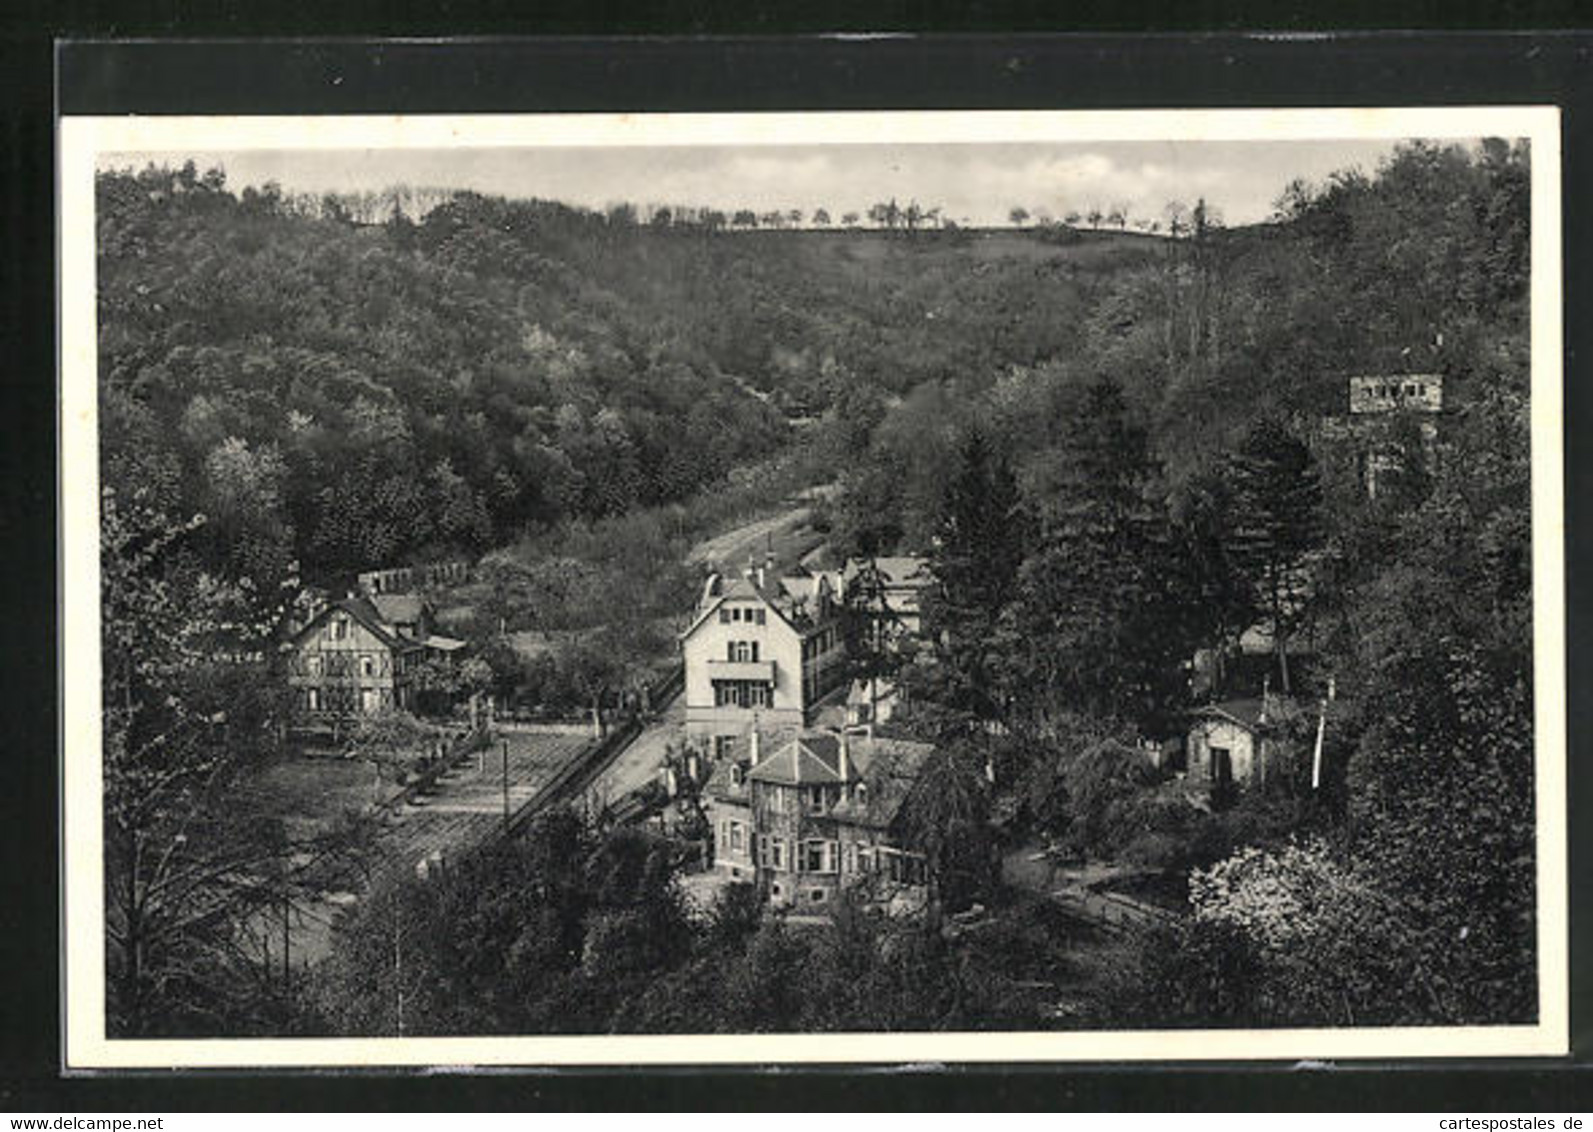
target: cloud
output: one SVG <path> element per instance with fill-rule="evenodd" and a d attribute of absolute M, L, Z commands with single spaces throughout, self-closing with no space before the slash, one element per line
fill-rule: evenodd
<path fill-rule="evenodd" d="M 1146 142 L 954 144 L 869 144 L 737 147 L 690 146 L 567 149 L 274 151 L 142 155 L 112 163 L 142 165 L 147 158 L 178 164 L 191 155 L 202 167 L 221 163 L 233 188 L 274 178 L 290 191 L 373 190 L 397 183 L 557 200 L 597 209 L 615 201 L 734 208 L 863 211 L 872 203 L 891 198 L 945 208 L 946 215 L 978 224 L 1003 223 L 1014 205 L 1064 216 L 1068 211 L 1125 206 L 1131 217 L 1157 218 L 1171 199 L 1191 204 L 1203 196 L 1233 224 L 1263 220 L 1286 184 L 1296 176 L 1319 181 L 1337 169 L 1355 166 L 1370 170 L 1393 146 L 1388 141 L 1188 142 L 1171 139 Z"/>
<path fill-rule="evenodd" d="M 807 154 L 797 157 L 739 154 L 730 159 L 726 172 L 734 180 L 740 182 L 770 182 L 781 184 L 814 182 L 832 174 L 832 162 L 826 154 Z"/>

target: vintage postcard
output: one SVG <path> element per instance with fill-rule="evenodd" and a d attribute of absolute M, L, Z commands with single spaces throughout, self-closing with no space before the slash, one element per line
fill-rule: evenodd
<path fill-rule="evenodd" d="M 1551 106 L 1444 109 L 61 119 L 60 128 L 65 1068 L 1123 1061 L 1555 1055 L 1568 1046 L 1559 118 Z"/>

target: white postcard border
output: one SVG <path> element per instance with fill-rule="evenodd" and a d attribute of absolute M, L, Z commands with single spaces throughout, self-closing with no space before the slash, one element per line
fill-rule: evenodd
<path fill-rule="evenodd" d="M 63 1066 L 70 1072 L 115 1068 L 236 1067 L 881 1064 L 976 1062 L 1387 1059 L 1564 1055 L 1568 1050 L 1568 930 L 1564 587 L 1560 111 L 1550 106 L 1055 112 L 1037 111 L 240 117 L 65 117 L 59 123 L 61 672 L 62 750 Z M 256 149 L 362 149 L 438 147 L 923 144 L 1161 140 L 1198 141 L 1469 137 L 1528 137 L 1532 148 L 1532 503 L 1535 660 L 1539 1021 L 1532 1026 L 1024 1033 L 930 1033 L 671 1036 L 120 1040 L 105 1033 L 99 582 L 94 169 L 98 155 Z"/>

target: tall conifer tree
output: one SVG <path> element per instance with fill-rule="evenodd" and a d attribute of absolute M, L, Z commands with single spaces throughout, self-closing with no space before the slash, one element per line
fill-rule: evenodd
<path fill-rule="evenodd" d="M 948 486 L 936 531 L 930 570 L 934 582 L 924 603 L 924 622 L 953 683 L 952 704 L 989 717 L 1004 699 L 998 688 L 997 659 L 1001 651 L 1002 612 L 1012 598 L 1017 572 L 1024 556 L 1028 525 L 1015 477 L 1005 459 L 993 455 L 983 435 L 976 428 L 962 444 L 959 470 Z"/>
<path fill-rule="evenodd" d="M 1166 516 L 1153 491 L 1158 475 L 1144 430 L 1130 420 L 1121 391 L 1111 379 L 1101 379 L 1087 390 L 1046 470 L 1047 485 L 1038 548 L 1023 567 L 1021 618 L 1028 671 L 1022 685 L 1030 689 L 1038 715 L 1064 710 L 1144 721 L 1156 715 L 1169 694 L 1175 642 L 1166 630 L 1170 570 Z"/>
<path fill-rule="evenodd" d="M 1304 624 L 1309 611 L 1309 587 L 1305 569 L 1309 554 L 1323 542 L 1322 489 L 1313 457 L 1302 441 L 1276 420 L 1264 417 L 1255 422 L 1229 465 L 1232 501 L 1231 555 L 1253 591 L 1257 612 L 1263 617 L 1271 635 L 1284 691 L 1292 691 L 1287 649 L 1290 639 Z"/>

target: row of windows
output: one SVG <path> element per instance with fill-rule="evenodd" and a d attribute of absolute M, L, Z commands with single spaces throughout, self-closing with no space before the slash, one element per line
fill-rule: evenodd
<path fill-rule="evenodd" d="M 301 707 L 310 712 L 352 713 L 356 711 L 373 712 L 380 710 L 389 710 L 394 707 L 393 692 L 388 688 L 370 688 L 334 687 L 324 688 L 307 688 L 302 690 Z"/>
<path fill-rule="evenodd" d="M 859 782 L 849 788 L 841 785 L 810 785 L 803 787 L 792 787 L 762 784 L 755 791 L 754 804 L 760 811 L 783 814 L 801 811 L 811 814 L 825 814 L 849 794 L 860 802 L 867 802 L 867 785 Z M 738 766 L 732 769 L 732 783 L 739 786 L 743 780 L 742 769 Z"/>
<path fill-rule="evenodd" d="M 715 707 L 766 708 L 772 706 L 772 688 L 768 683 L 759 681 L 727 680 L 714 680 L 713 684 Z"/>
<path fill-rule="evenodd" d="M 821 875 L 829 874 L 868 875 L 878 872 L 897 883 L 920 884 L 924 882 L 924 863 L 921 858 L 883 845 L 877 846 L 867 841 L 848 842 L 844 846 L 836 840 L 809 838 L 795 844 L 780 835 L 758 834 L 754 864 L 774 871 Z M 734 854 L 745 855 L 753 845 L 747 823 L 731 819 L 722 819 L 718 831 L 720 844 Z"/>
<path fill-rule="evenodd" d="M 303 673 L 311 676 L 328 675 L 339 676 L 357 673 L 362 676 L 370 677 L 389 674 L 391 667 L 390 658 L 385 654 L 357 653 L 310 653 L 304 655 L 302 659 Z"/>
<path fill-rule="evenodd" d="M 1400 396 L 1415 397 L 1423 394 L 1423 386 L 1417 382 L 1395 383 L 1385 382 L 1371 386 L 1371 395 L 1392 398 Z"/>
<path fill-rule="evenodd" d="M 845 798 L 850 797 L 861 803 L 867 803 L 868 789 L 865 783 L 859 782 L 849 786 L 820 784 L 803 787 L 792 787 L 764 784 L 755 789 L 754 805 L 761 812 L 782 814 L 802 811 L 812 815 L 823 815 Z M 734 752 L 734 737 L 720 736 L 715 739 L 715 754 L 721 758 L 729 757 Z M 740 787 L 746 782 L 746 770 L 737 763 L 731 767 L 731 784 Z"/>
<path fill-rule="evenodd" d="M 755 864 L 778 871 L 794 871 L 817 874 L 838 873 L 842 857 L 839 842 L 822 839 L 805 839 L 794 848 L 787 838 L 776 835 L 761 834 L 757 836 Z M 740 820 L 721 820 L 719 833 L 721 841 L 732 853 L 743 854 L 750 846 L 748 826 Z M 851 857 L 855 870 L 856 857 L 854 853 Z"/>
<path fill-rule="evenodd" d="M 811 660 L 836 648 L 840 641 L 839 630 L 834 626 L 829 626 L 803 640 L 802 651 L 804 660 Z"/>
<path fill-rule="evenodd" d="M 727 624 L 741 622 L 754 623 L 760 625 L 766 624 L 766 610 L 761 607 L 721 606 L 719 610 L 719 620 L 721 624 Z"/>

